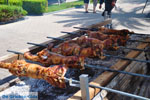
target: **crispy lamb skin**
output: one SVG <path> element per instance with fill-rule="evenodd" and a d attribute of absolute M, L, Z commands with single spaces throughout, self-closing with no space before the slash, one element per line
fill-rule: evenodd
<path fill-rule="evenodd" d="M 127 36 L 131 34 L 134 34 L 134 32 L 130 32 L 130 31 L 126 29 L 118 30 L 114 29 L 110 29 L 102 27 L 100 27 L 99 30 L 101 32 L 107 34 L 119 35 L 123 36 Z"/>
<path fill-rule="evenodd" d="M 101 32 L 100 31 L 96 32 L 89 31 L 85 31 L 85 32 L 88 36 L 89 38 L 93 38 L 100 39 L 98 40 L 104 41 L 109 39 L 109 42 L 111 40 L 113 44 L 115 44 L 121 46 L 125 46 L 128 39 L 129 39 L 129 35 L 123 36 L 119 35 L 115 35 L 111 34 L 110 35 L 104 34 Z"/>
<path fill-rule="evenodd" d="M 52 48 L 51 51 L 53 52 L 67 56 L 75 55 L 76 56 L 92 57 L 99 57 L 103 55 L 103 48 L 99 48 L 99 47 L 100 46 L 96 45 L 93 47 L 88 47 L 84 48 L 78 45 L 78 44 L 66 42 L 60 45 L 55 48 Z"/>
<path fill-rule="evenodd" d="M 45 80 L 52 85 L 60 88 L 64 88 L 66 87 L 65 83 L 64 76 L 66 72 L 68 67 L 66 66 L 54 65 L 56 66 L 46 68 L 42 66 L 35 64 L 27 63 L 26 61 L 22 60 L 17 60 L 11 63 L 8 63 L 0 62 L 0 68 L 4 68 L 10 70 L 8 71 L 14 75 L 21 77 L 25 77 L 23 76 L 37 79 L 43 79 Z"/>
<path fill-rule="evenodd" d="M 37 53 L 36 59 L 37 58 L 39 59 L 37 60 L 36 61 L 37 62 L 39 62 L 45 66 L 47 66 L 47 67 L 51 65 L 56 65 L 61 64 L 62 66 L 62 64 L 66 65 L 70 68 L 78 68 L 82 70 L 83 68 L 84 70 L 84 57 L 80 56 L 65 56 L 48 51 L 50 50 L 45 49 Z M 29 60 L 34 61 L 35 61 L 35 58 L 34 60 L 35 56 L 34 54 L 33 56 L 30 52 L 26 52 L 25 54 L 24 52 L 24 57 Z M 33 57 L 33 58 L 32 60 L 32 55 Z"/>

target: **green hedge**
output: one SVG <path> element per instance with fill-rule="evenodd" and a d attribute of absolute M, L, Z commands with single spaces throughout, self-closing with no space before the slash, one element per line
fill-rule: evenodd
<path fill-rule="evenodd" d="M 25 9 L 28 13 L 29 14 L 42 14 L 43 13 L 47 10 L 48 6 L 48 1 L 46 0 L 23 0 L 23 9 Z"/>
<path fill-rule="evenodd" d="M 8 0 L 8 5 L 11 5 L 22 6 L 22 0 Z M 7 0 L 0 0 L 0 4 L 7 4 Z"/>
<path fill-rule="evenodd" d="M 23 8 L 18 6 L 4 5 L 0 5 L 0 22 L 8 22 L 14 20 L 15 20 L 22 17 L 26 15 L 28 13 L 26 11 L 22 9 Z"/>

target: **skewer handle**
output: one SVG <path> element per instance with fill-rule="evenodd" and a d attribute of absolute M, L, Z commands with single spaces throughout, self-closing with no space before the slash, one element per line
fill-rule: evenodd
<path fill-rule="evenodd" d="M 7 52 L 11 52 L 11 53 L 24 55 L 24 53 L 11 50 L 7 50 Z"/>
<path fill-rule="evenodd" d="M 88 28 L 84 28 L 78 27 L 74 27 L 72 28 L 83 30 L 91 30 Z"/>
<path fill-rule="evenodd" d="M 65 39 L 52 37 L 48 36 L 47 38 L 49 38 L 55 40 L 65 41 Z"/>
<path fill-rule="evenodd" d="M 45 45 L 39 44 L 28 42 L 26 43 L 31 45 L 43 47 L 48 47 Z"/>
<path fill-rule="evenodd" d="M 65 33 L 73 35 L 80 36 L 80 35 L 75 33 L 69 32 L 60 31 L 62 32 L 60 33 Z"/>

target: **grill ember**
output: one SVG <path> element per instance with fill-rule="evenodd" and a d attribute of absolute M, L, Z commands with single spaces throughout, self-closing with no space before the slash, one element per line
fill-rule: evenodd
<path fill-rule="evenodd" d="M 18 60 L 11 63 L 8 63 L 0 62 L 0 67 L 3 68 L 9 69 L 9 70 L 13 75 L 20 76 L 25 76 L 38 79 L 43 79 L 47 81 L 52 85 L 55 86 L 62 88 L 65 88 L 65 83 L 64 76 L 68 68 L 74 68 L 83 70 L 84 69 L 85 59 L 88 58 L 98 58 L 103 59 L 107 58 L 102 54 L 104 54 L 103 50 L 118 50 L 118 46 L 125 46 L 129 38 L 129 35 L 134 33 L 127 30 L 112 30 L 104 28 L 100 28 L 99 31 L 94 32 L 90 31 L 83 31 L 84 35 L 73 40 L 69 40 L 62 43 L 57 46 L 54 47 L 53 44 L 49 44 L 49 47 L 44 49 L 41 51 L 36 54 L 38 55 L 33 55 L 29 52 L 24 53 L 24 57 L 29 60 L 36 62 L 39 62 L 44 65 L 42 66 L 35 64 L 30 64 L 23 60 Z M 52 65 L 56 65 L 56 66 L 48 68 L 42 67 L 45 66 L 49 66 Z"/>

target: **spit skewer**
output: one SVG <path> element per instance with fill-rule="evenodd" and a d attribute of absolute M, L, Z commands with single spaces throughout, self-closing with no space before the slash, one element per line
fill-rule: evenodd
<path fill-rule="evenodd" d="M 86 28 L 76 27 L 72 27 L 74 28 L 82 30 L 87 30 L 94 31 L 98 31 L 98 28 L 91 28 L 93 29 Z"/>
<path fill-rule="evenodd" d="M 150 50 L 145 50 L 146 49 L 128 48 L 128 47 L 124 47 L 124 46 L 116 46 L 119 47 L 120 49 L 129 49 L 129 50 L 135 50 L 136 51 L 150 52 Z M 54 37 L 51 37 L 52 39 L 55 39 L 55 40 L 61 40 L 61 38 L 54 38 Z M 148 43 L 146 41 L 143 41 L 144 43 Z M 139 40 L 138 40 L 139 41 Z M 141 41 L 142 42 L 142 41 Z"/>
<path fill-rule="evenodd" d="M 135 59 L 131 58 L 123 57 L 119 56 L 111 55 L 104 54 L 104 56 L 109 57 L 120 59 L 124 60 L 135 61 L 145 63 L 150 63 L 150 61 L 144 60 Z"/>
<path fill-rule="evenodd" d="M 100 29 L 96 28 L 92 29 L 86 28 L 74 27 L 72 28 L 74 28 L 82 30 L 87 30 L 94 31 L 98 31 Z M 148 35 L 148 34 L 136 33 L 130 35 L 137 35 L 141 36 L 144 35 Z M 130 33 L 129 32 L 129 34 L 130 34 Z"/>
<path fill-rule="evenodd" d="M 82 35 L 70 32 L 61 31 L 61 33 L 64 33 L 74 35 L 80 36 Z"/>
<path fill-rule="evenodd" d="M 116 72 L 124 74 L 132 75 L 133 76 L 137 76 L 141 77 L 150 78 L 150 75 L 146 75 L 135 73 L 128 72 L 119 70 L 112 69 L 104 66 L 97 66 L 93 65 L 85 64 L 85 66 L 92 68 L 102 69 L 103 70 L 111 72 Z"/>
<path fill-rule="evenodd" d="M 48 36 L 47 38 L 49 38 L 55 40 L 65 41 L 65 39 L 52 37 Z"/>
<path fill-rule="evenodd" d="M 131 58 L 124 57 L 112 55 L 104 54 L 103 56 L 115 58 L 120 59 L 127 60 L 140 62 L 145 63 L 150 63 L 150 61 L 144 60 L 135 59 Z M 38 46 L 38 45 L 33 43 L 33 44 L 31 42 L 31 45 L 35 45 Z M 40 45 L 39 44 L 39 46 L 40 46 Z"/>
<path fill-rule="evenodd" d="M 11 53 L 24 55 L 24 53 L 16 51 L 11 50 L 7 50 L 7 52 L 11 52 Z"/>
<path fill-rule="evenodd" d="M 150 43 L 150 41 L 137 40 L 128 40 L 128 42 L 139 42 L 146 43 Z"/>
<path fill-rule="evenodd" d="M 146 43 L 150 43 L 150 41 L 137 40 L 126 40 L 129 42 L 141 42 Z M 62 32 L 65 33 L 75 35 L 75 33 L 67 32 Z M 78 35 L 79 35 L 79 34 L 78 33 Z M 81 36 L 81 35 L 80 34 L 80 36 Z"/>
<path fill-rule="evenodd" d="M 120 46 L 116 46 L 119 47 L 121 49 L 126 49 L 138 51 L 145 52 L 150 52 L 150 50 L 141 49 L 133 48 L 126 47 Z"/>
<path fill-rule="evenodd" d="M 106 66 L 98 66 L 86 64 L 84 64 L 85 67 L 96 68 L 106 70 L 104 71 L 116 72 L 124 74 L 128 74 L 129 75 L 142 77 L 146 78 L 150 78 L 150 76 L 148 75 L 146 75 L 134 73 L 124 71 L 118 70 L 113 69 L 105 67 Z M 23 53 L 15 51 L 9 50 L 6 51 L 11 52 L 17 54 L 23 54 Z M 54 54 L 55 54 L 55 53 L 54 52 Z M 57 53 L 56 52 L 56 54 L 57 54 Z M 150 62 L 149 61 L 149 63 L 150 63 Z"/>
<path fill-rule="evenodd" d="M 77 36 L 81 36 L 82 35 L 70 32 L 61 31 L 61 33 L 64 33 Z"/>
<path fill-rule="evenodd" d="M 34 45 L 34 46 L 47 47 L 48 45 L 37 44 L 35 43 L 27 42 L 27 44 Z"/>

